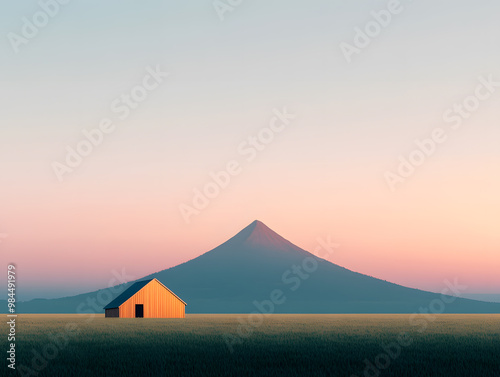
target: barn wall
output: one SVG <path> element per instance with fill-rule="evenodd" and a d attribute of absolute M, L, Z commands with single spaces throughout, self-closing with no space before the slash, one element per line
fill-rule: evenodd
<path fill-rule="evenodd" d="M 145 286 L 128 300 L 120 306 L 120 318 L 135 318 L 135 304 L 144 304 L 144 318 L 185 318 L 185 305 L 174 295 L 158 282 L 154 280 Z"/>
<path fill-rule="evenodd" d="M 119 317 L 119 308 L 114 308 L 110 309 L 106 309 L 105 312 L 105 317 L 111 318 L 115 318 Z"/>

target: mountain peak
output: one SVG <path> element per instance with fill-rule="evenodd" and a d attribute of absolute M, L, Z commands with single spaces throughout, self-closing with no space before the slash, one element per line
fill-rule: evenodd
<path fill-rule="evenodd" d="M 272 251 L 298 253 L 302 255 L 311 255 L 307 251 L 303 250 L 281 236 L 266 225 L 261 221 L 255 220 L 231 238 L 216 248 L 205 254 L 203 255 L 209 254 L 213 251 L 219 252 L 223 250 L 232 254 L 235 250 L 258 251 Z"/>
<path fill-rule="evenodd" d="M 272 230 L 259 220 L 254 220 L 251 224 L 246 227 L 248 228 L 252 227 L 252 231 L 263 231 L 266 229 L 273 231 Z"/>
<path fill-rule="evenodd" d="M 255 220 L 248 226 L 240 232 L 245 234 L 243 242 L 248 245 L 254 247 L 261 247 L 273 249 L 286 250 L 294 249 L 297 247 L 287 240 L 271 229 L 261 221 Z"/>

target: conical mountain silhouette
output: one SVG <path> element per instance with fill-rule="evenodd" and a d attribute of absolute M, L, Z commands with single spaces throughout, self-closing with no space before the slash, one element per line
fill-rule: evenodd
<path fill-rule="evenodd" d="M 428 307 L 432 300 L 439 299 L 441 295 L 404 287 L 348 270 L 314 255 L 294 245 L 259 221 L 255 221 L 236 235 L 214 249 L 186 263 L 148 276 L 148 278 L 156 277 L 167 285 L 188 303 L 188 313 L 248 313 L 256 310 L 255 301 L 260 302 L 269 299 L 274 290 L 282 291 L 285 301 L 274 308 L 276 313 L 374 313 L 415 312 L 421 307 Z M 446 306 L 447 312 L 500 312 L 500 305 L 458 299 Z"/>
<path fill-rule="evenodd" d="M 167 286 L 187 303 L 186 313 L 249 313 L 260 309 L 259 303 L 278 297 L 273 309 L 273 313 L 409 313 L 418 312 L 420 308 L 429 308 L 433 300 L 441 300 L 442 295 L 404 287 L 348 270 L 314 255 L 296 246 L 273 231 L 260 221 L 255 221 L 227 241 L 190 261 L 137 280 L 157 278 Z M 34 300 L 19 304 L 21 312 L 61 312 L 74 313 L 77 307 L 89 298 L 94 299 L 98 297 L 98 291 L 86 294 L 54 300 Z M 500 313 L 500 304 L 488 303 L 464 299 L 457 299 L 443 307 L 447 313 Z"/>
<path fill-rule="evenodd" d="M 295 250 L 303 253 L 305 252 L 272 230 L 263 223 L 257 220 L 254 221 L 235 236 L 220 246 L 235 246 L 244 245 L 248 247 L 261 248 L 272 250 L 291 251 Z"/>

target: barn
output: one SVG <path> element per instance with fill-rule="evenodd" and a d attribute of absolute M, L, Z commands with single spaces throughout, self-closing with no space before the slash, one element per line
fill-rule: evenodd
<path fill-rule="evenodd" d="M 153 279 L 136 282 L 115 299 L 105 306 L 105 317 L 113 318 L 185 318 L 185 309 L 186 303 L 157 279 Z"/>

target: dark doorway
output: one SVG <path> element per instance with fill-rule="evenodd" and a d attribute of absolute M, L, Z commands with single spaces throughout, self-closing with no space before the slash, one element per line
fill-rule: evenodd
<path fill-rule="evenodd" d="M 136 304 L 135 307 L 135 317 L 138 318 L 143 318 L 144 316 L 144 311 L 143 304 Z"/>

